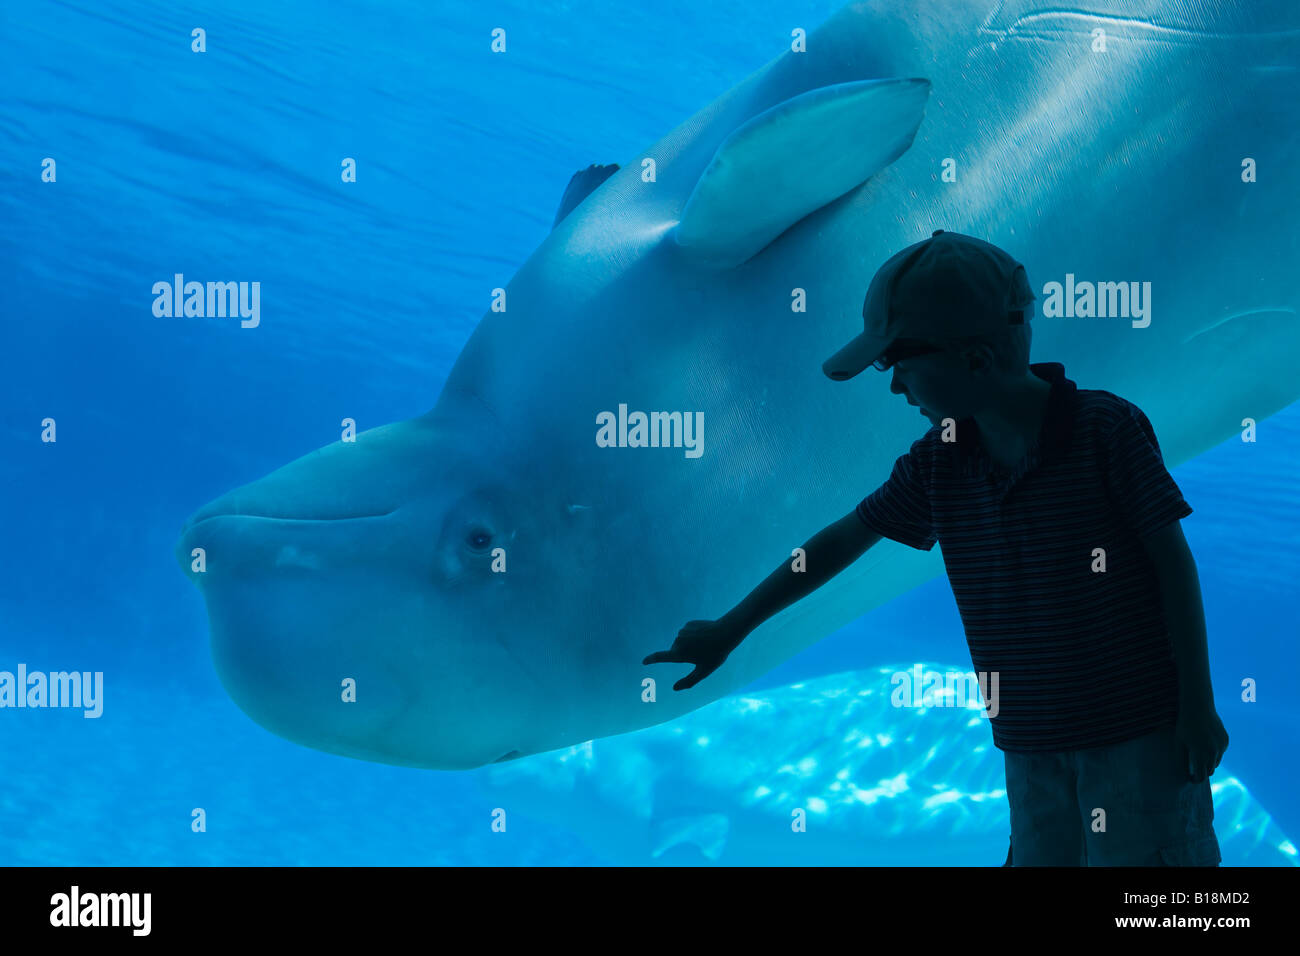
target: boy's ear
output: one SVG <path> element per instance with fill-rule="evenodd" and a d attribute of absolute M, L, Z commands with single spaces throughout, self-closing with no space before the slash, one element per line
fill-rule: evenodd
<path fill-rule="evenodd" d="M 966 353 L 968 357 L 968 369 L 972 371 L 981 368 L 989 368 L 993 367 L 993 358 L 991 352 L 983 347 L 978 347 L 970 350 Z"/>

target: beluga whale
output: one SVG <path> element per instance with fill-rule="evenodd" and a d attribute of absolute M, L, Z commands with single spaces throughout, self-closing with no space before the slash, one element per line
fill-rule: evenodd
<path fill-rule="evenodd" d="M 554 750 L 668 721 L 729 694 L 856 618 L 943 571 L 941 556 L 883 540 L 823 588 L 760 626 L 709 679 L 678 693 L 666 686 L 690 666 L 642 665 L 689 620 L 722 616 L 798 547 L 880 485 L 924 426 L 878 375 L 831 383 L 821 364 L 861 327 L 861 303 L 873 273 L 890 255 L 941 228 L 983 238 L 1018 257 L 1039 294 L 1048 282 L 1142 283 L 1144 318 L 1032 315 L 1034 360 L 1060 361 L 1081 387 L 1106 388 L 1138 404 L 1152 421 L 1171 469 L 1291 403 L 1300 389 L 1296 217 L 1300 196 L 1281 170 L 1300 128 L 1297 101 L 1281 77 L 1295 72 L 1300 10 L 1292 2 L 1199 0 L 1165 6 L 1098 0 L 1085 11 L 1024 1 L 875 0 L 849 5 L 645 149 L 580 171 L 565 191 L 553 226 L 471 333 L 431 411 L 316 450 L 199 508 L 182 531 L 176 556 L 207 602 L 214 669 L 235 703 L 262 727 L 304 746 L 363 760 L 452 771 Z"/>

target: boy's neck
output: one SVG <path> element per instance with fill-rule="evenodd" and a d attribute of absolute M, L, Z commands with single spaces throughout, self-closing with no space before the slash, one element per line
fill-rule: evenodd
<path fill-rule="evenodd" d="M 1013 380 L 998 390 L 986 408 L 974 416 L 983 443 L 1002 448 L 1028 445 L 1039 433 L 1046 416 L 1048 398 L 1052 384 L 1027 371 L 1023 378 Z"/>

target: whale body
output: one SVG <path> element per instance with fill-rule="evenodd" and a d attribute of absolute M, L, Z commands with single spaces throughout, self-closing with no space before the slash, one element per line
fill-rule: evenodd
<path fill-rule="evenodd" d="M 1281 170 L 1300 128 L 1292 89 L 1300 8 L 1284 2 L 1193 0 L 1170 9 L 1100 0 L 1086 12 L 1015 2 L 885 0 L 851 5 L 643 151 L 574 177 L 554 226 L 476 327 L 430 412 L 321 448 L 200 508 L 183 530 L 176 554 L 206 599 L 215 669 L 236 704 L 269 731 L 318 750 L 397 765 L 463 770 L 670 721 L 736 690 L 840 627 L 944 570 L 939 549 L 922 553 L 885 539 L 819 591 L 760 626 L 709 679 L 682 693 L 668 690 L 688 666 L 641 665 L 645 655 L 668 646 L 686 620 L 720 617 L 805 541 L 876 488 L 926 424 L 871 370 L 846 384 L 827 380 L 821 363 L 861 329 L 861 301 L 875 269 L 893 253 L 940 228 L 980 236 L 1018 257 L 1038 291 L 1051 282 L 1150 282 L 1146 319 L 1033 316 L 1035 360 L 1061 361 L 1081 387 L 1106 388 L 1138 404 L 1153 424 L 1170 468 L 1294 401 L 1299 357 L 1297 191 Z M 686 422 L 696 423 L 694 456 L 683 441 Z M 652 441 L 636 425 L 638 411 L 654 424 Z M 1245 158 L 1259 176 L 1243 181 Z"/>
<path fill-rule="evenodd" d="M 729 696 L 667 724 L 476 770 L 473 781 L 493 806 L 569 830 L 606 862 L 618 865 L 792 865 L 999 866 L 1006 856 L 1010 826 L 1002 753 L 993 744 L 981 704 L 950 693 L 934 693 L 930 706 L 898 706 L 899 677 L 920 670 L 952 676 L 958 668 L 908 662 L 819 677 L 790 685 Z M 1237 778 L 1221 765 L 1209 779 L 1223 866 L 1296 866 L 1300 861 L 1295 846 Z"/>

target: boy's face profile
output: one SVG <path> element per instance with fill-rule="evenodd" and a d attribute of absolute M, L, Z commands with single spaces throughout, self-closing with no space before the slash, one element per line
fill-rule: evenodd
<path fill-rule="evenodd" d="M 942 350 L 900 359 L 892 367 L 891 391 L 906 397 L 910 403 L 919 407 L 922 415 L 936 425 L 949 416 L 955 420 L 972 416 L 982 409 L 992 387 L 995 373 L 991 352 L 979 349 L 968 349 L 962 352 Z M 899 339 L 890 348 L 904 349 L 931 344 L 917 340 Z M 973 361 L 982 353 L 984 362 Z"/>

